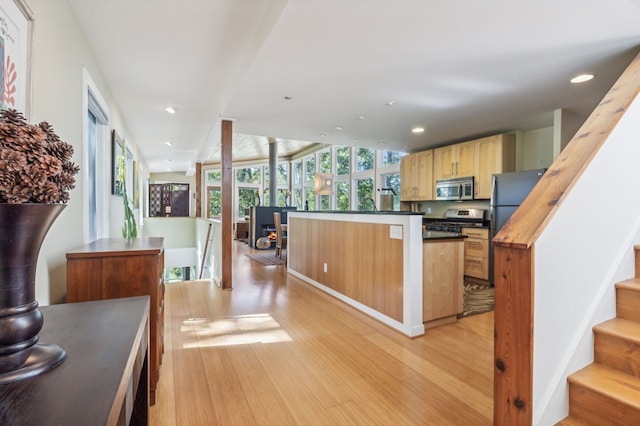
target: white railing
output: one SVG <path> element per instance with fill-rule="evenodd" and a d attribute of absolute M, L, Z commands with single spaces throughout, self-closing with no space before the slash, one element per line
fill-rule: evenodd
<path fill-rule="evenodd" d="M 636 188 L 640 178 L 640 100 L 637 96 L 558 209 L 535 244 L 535 263 L 533 389 L 533 425 L 552 425 L 568 415 L 568 375 L 593 362 L 593 325 L 615 317 L 615 282 L 634 276 L 634 244 L 640 241 L 640 191 Z"/>

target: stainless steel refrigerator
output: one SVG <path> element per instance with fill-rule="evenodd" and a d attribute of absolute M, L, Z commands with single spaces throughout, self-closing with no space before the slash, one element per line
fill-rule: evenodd
<path fill-rule="evenodd" d="M 492 286 L 494 283 L 494 254 L 493 239 L 498 232 L 519 206 L 543 175 L 546 169 L 537 169 L 528 171 L 497 174 L 493 175 L 492 188 L 492 193 L 490 203 L 490 236 L 489 259 L 489 279 Z"/>

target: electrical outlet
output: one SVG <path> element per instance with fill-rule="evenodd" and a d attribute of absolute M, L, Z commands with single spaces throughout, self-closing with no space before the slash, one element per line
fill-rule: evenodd
<path fill-rule="evenodd" d="M 323 265 L 323 269 L 324 273 L 327 273 L 328 269 L 327 263 L 324 263 Z"/>

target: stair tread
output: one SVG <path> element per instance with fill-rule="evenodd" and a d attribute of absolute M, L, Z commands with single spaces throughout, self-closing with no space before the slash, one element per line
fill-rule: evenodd
<path fill-rule="evenodd" d="M 594 332 L 599 333 L 604 333 L 628 340 L 640 344 L 640 323 L 634 321 L 621 318 L 615 318 L 599 324 L 598 324 L 593 327 Z"/>
<path fill-rule="evenodd" d="M 568 381 L 573 384 L 581 385 L 599 394 L 605 394 L 611 398 L 640 410 L 640 379 L 605 366 L 598 363 L 594 363 L 568 376 Z"/>
<path fill-rule="evenodd" d="M 586 422 L 582 420 L 572 416 L 568 416 L 563 419 L 554 426 L 591 426 L 591 423 Z"/>
<path fill-rule="evenodd" d="M 634 277 L 621 281 L 617 282 L 615 285 L 616 288 L 623 288 L 631 290 L 636 290 L 640 291 L 640 277 Z"/>

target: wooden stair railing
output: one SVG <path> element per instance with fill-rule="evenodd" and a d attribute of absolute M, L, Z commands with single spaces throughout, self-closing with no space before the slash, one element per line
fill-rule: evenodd
<path fill-rule="evenodd" d="M 627 108 L 636 96 L 640 87 L 640 55 L 634 59 L 545 174 L 539 183 L 494 239 L 495 332 L 494 351 L 494 425 L 532 425 L 533 369 L 533 342 L 534 324 L 533 311 L 535 243 L 563 200 L 575 184 L 617 124 Z"/>
<path fill-rule="evenodd" d="M 557 424 L 564 426 L 580 424 L 589 425 L 615 424 L 640 425 L 640 348 L 640 275 L 637 270 L 640 265 L 640 245 L 635 245 L 636 277 L 616 284 L 616 317 L 593 327 L 594 339 L 594 363 L 569 376 L 569 416 Z"/>

